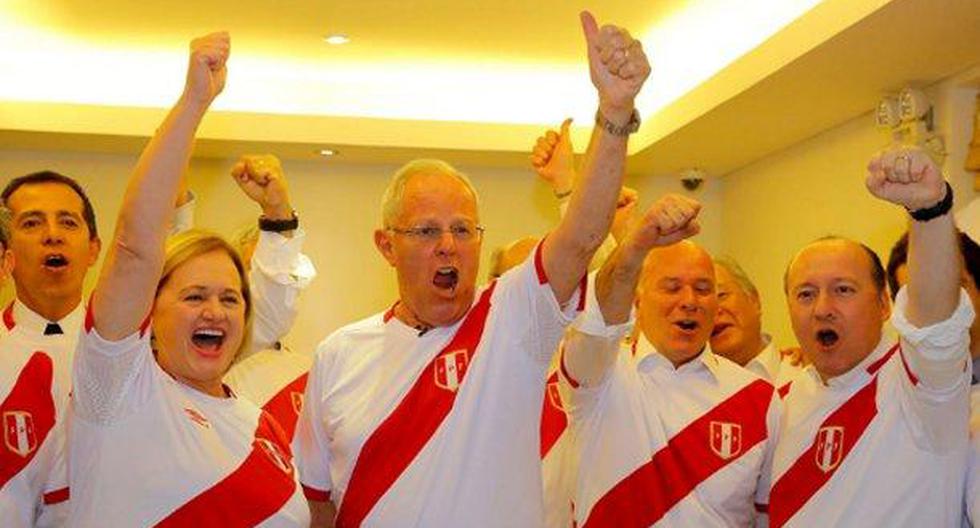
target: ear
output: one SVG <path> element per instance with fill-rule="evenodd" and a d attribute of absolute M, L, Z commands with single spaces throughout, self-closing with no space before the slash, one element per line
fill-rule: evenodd
<path fill-rule="evenodd" d="M 100 238 L 96 237 L 89 240 L 89 253 L 88 266 L 94 265 L 98 259 L 101 249 L 101 242 Z"/>
<path fill-rule="evenodd" d="M 756 314 L 761 317 L 762 311 L 761 300 L 757 292 L 749 295 L 750 301 L 755 308 Z"/>
<path fill-rule="evenodd" d="M 884 322 L 890 319 L 891 315 L 892 306 L 890 297 L 889 297 L 887 289 L 883 289 L 879 295 L 879 304 L 881 308 L 881 321 Z"/>
<path fill-rule="evenodd" d="M 389 264 L 394 267 L 396 263 L 396 256 L 392 240 L 387 231 L 383 229 L 377 229 L 374 233 L 374 241 L 377 248 L 382 255 Z"/>

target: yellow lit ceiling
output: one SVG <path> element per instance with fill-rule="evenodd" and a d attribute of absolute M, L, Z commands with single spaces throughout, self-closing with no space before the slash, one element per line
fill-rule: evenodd
<path fill-rule="evenodd" d="M 385 161 L 433 151 L 489 164 L 524 163 L 526 148 L 543 129 L 573 115 L 577 147 L 583 148 L 595 107 L 595 93 L 589 82 L 577 12 L 589 7 L 600 21 L 624 25 L 640 37 L 655 66 L 638 104 L 646 122 L 631 145 L 633 171 L 668 172 L 692 163 L 723 173 L 749 161 L 738 155 L 691 151 L 700 140 L 687 130 L 705 128 L 699 135 L 737 132 L 744 138 L 748 121 L 779 125 L 804 77 L 853 56 L 883 63 L 827 72 L 842 77 L 853 74 L 856 93 L 833 94 L 822 79 L 802 85 L 820 89 L 829 102 L 809 99 L 814 117 L 791 120 L 785 133 L 742 150 L 763 152 L 787 138 L 810 134 L 816 124 L 831 125 L 871 108 L 879 94 L 910 80 L 931 81 L 980 61 L 980 4 L 975 0 L 608 0 L 590 5 L 565 0 L 513 1 L 366 0 L 354 1 L 264 1 L 0 0 L 0 140 L 15 147 L 128 150 L 149 134 L 181 89 L 188 39 L 220 28 L 231 32 L 233 49 L 228 86 L 200 132 L 202 154 L 225 156 L 243 142 L 265 146 L 288 157 L 312 157 L 321 145 L 336 148 L 350 161 Z M 331 33 L 346 33 L 352 42 L 338 47 L 326 44 L 322 38 Z M 727 111 L 741 103 L 764 108 L 751 116 Z M 917 32 L 895 42 L 882 42 L 907 26 Z M 765 92 L 767 106 L 752 98 L 759 89 Z M 893 67 L 895 56 L 904 57 L 905 63 Z"/>

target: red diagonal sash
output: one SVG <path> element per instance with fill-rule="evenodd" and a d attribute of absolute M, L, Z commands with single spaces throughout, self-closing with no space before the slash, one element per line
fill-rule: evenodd
<path fill-rule="evenodd" d="M 295 473 L 288 442 L 282 429 L 268 414 L 263 412 L 260 416 L 250 453 L 235 471 L 176 510 L 155 526 L 162 528 L 175 528 L 191 526 L 202 528 L 221 528 L 252 527 L 274 515 L 289 501 L 296 489 Z"/>
<path fill-rule="evenodd" d="M 876 396 L 878 379 L 877 372 L 899 348 L 898 344 L 866 370 L 875 376 L 862 388 L 827 417 L 818 429 L 812 444 L 774 484 L 770 493 L 769 513 L 771 527 L 776 528 L 782 526 L 791 518 L 831 479 L 877 414 Z"/>
<path fill-rule="evenodd" d="M 653 455 L 652 459 L 615 485 L 594 505 L 582 527 L 646 527 L 654 524 L 700 484 L 715 473 L 736 460 L 768 437 L 766 418 L 774 390 L 770 383 L 757 379 L 694 421 L 669 440 L 667 445 Z"/>
<path fill-rule="evenodd" d="M 31 462 L 54 426 L 56 412 L 54 400 L 51 392 L 53 381 L 53 364 L 51 358 L 42 352 L 34 352 L 21 370 L 10 392 L 0 406 L 0 422 L 3 432 L 3 438 L 0 444 L 0 489 Z"/>
<path fill-rule="evenodd" d="M 452 408 L 459 387 L 474 360 L 490 308 L 490 299 L 496 283 L 492 283 L 483 293 L 449 343 L 423 370 L 404 398 L 371 435 L 360 451 L 347 488 L 342 500 L 336 522 L 338 528 L 358 527 L 379 500 L 415 458 L 433 435 Z M 467 358 L 461 358 L 460 353 L 465 353 Z"/>
<path fill-rule="evenodd" d="M 273 396 L 263 407 L 282 427 L 288 441 L 292 440 L 297 420 L 301 411 L 303 396 L 308 378 L 308 372 L 298 377 Z"/>
<path fill-rule="evenodd" d="M 543 460 L 567 428 L 568 418 L 564 409 L 558 389 L 559 383 L 558 373 L 556 369 L 548 378 L 544 397 L 540 432 L 541 440 L 541 447 L 540 455 Z"/>

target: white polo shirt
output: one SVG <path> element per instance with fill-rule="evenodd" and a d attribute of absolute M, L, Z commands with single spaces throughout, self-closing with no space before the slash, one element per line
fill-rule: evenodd
<path fill-rule="evenodd" d="M 83 310 L 79 307 L 57 323 L 62 329 L 63 334 L 43 335 L 49 322 L 16 300 L 2 312 L 3 332 L 0 336 L 0 408 L 3 436 L 0 446 L 0 518 L 4 527 L 50 526 L 63 524 L 68 495 L 65 454 L 65 409 L 70 385 L 69 370 Z"/>
<path fill-rule="evenodd" d="M 579 468 L 576 488 L 575 513 L 578 526 L 749 526 L 755 520 L 757 495 L 765 493 L 765 485 L 760 486 L 760 476 L 765 473 L 781 411 L 779 399 L 770 383 L 706 348 L 698 357 L 676 368 L 641 335 L 634 348 L 620 347 L 616 360 L 599 385 L 583 387 L 566 377 L 573 389 L 571 408 Z"/>
<path fill-rule="evenodd" d="M 309 510 L 298 483 L 288 442 L 277 423 L 251 403 L 238 397 L 216 398 L 180 383 L 163 371 L 153 357 L 148 334 L 141 331 L 117 342 L 104 341 L 88 323 L 79 343 L 75 364 L 69 445 L 72 526 L 85 527 L 120 526 L 256 526 L 279 527 L 308 526 Z"/>
<path fill-rule="evenodd" d="M 296 423 L 301 411 L 309 370 L 313 360 L 310 356 L 293 352 L 287 349 L 270 349 L 254 353 L 235 363 L 225 376 L 224 381 L 234 392 L 237 396 L 247 399 L 271 415 L 282 427 L 288 439 L 292 440 Z"/>
<path fill-rule="evenodd" d="M 904 287 L 898 295 L 891 322 L 901 335 L 900 350 L 885 340 L 854 369 L 823 384 L 812 365 L 793 382 L 787 395 L 780 439 L 774 458 L 769 510 L 771 526 L 959 526 L 966 461 L 970 373 L 968 367 L 969 328 L 975 314 L 964 291 L 957 309 L 950 319 L 922 329 L 913 327 L 904 316 L 907 300 Z"/>
<path fill-rule="evenodd" d="M 564 331 L 578 309 L 577 298 L 560 308 L 540 264 L 540 245 L 532 257 L 477 294 L 476 304 L 462 322 L 420 333 L 389 314 L 379 314 L 336 331 L 319 346 L 308 384 L 303 412 L 294 439 L 302 482 L 312 500 L 331 500 L 338 506 L 338 522 L 374 526 L 539 526 L 543 523 L 540 426 L 546 369 Z M 465 333 L 471 350 L 446 347 Z M 431 436 L 418 436 L 419 423 L 436 424 Z M 432 403 L 406 404 L 415 394 L 428 394 Z M 380 464 L 378 473 L 358 473 L 373 460 Z M 365 446 L 378 446 L 377 458 L 365 457 Z M 353 475 L 362 475 L 362 487 L 351 487 Z M 405 465 L 392 470 L 395 457 Z M 388 434 L 389 443 L 372 443 Z M 344 511 L 358 511 L 349 520 Z M 415 438 L 412 448 L 402 448 Z"/>

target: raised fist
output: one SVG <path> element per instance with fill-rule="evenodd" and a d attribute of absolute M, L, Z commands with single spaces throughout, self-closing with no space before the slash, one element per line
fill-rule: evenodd
<path fill-rule="evenodd" d="M 261 207 L 264 215 L 271 219 L 287 219 L 292 217 L 292 209 L 289 202 L 288 191 L 284 174 L 279 159 L 272 155 L 244 155 L 233 167 L 231 173 L 236 182 L 246 195 Z"/>
<path fill-rule="evenodd" d="M 629 227 L 633 220 L 634 212 L 638 203 L 638 193 L 635 189 L 624 186 L 621 189 L 611 227 L 610 232 L 617 244 L 622 243 L 629 231 Z"/>
<path fill-rule="evenodd" d="M 571 191 L 575 176 L 574 161 L 574 155 L 569 130 L 572 119 L 566 119 L 562 124 L 559 132 L 550 129 L 543 135 L 538 138 L 531 154 L 531 164 L 540 177 L 549 183 L 556 194 L 562 194 Z"/>
<path fill-rule="evenodd" d="M 600 108 L 607 119 L 625 125 L 633 109 L 634 100 L 651 71 L 650 65 L 640 42 L 632 37 L 625 29 L 607 24 L 600 28 L 591 13 L 584 11 L 580 15 L 587 46 L 591 80 L 599 92 Z"/>
<path fill-rule="evenodd" d="M 931 207 L 935 205 L 945 198 L 946 188 L 945 181 L 940 169 L 932 158 L 922 148 L 911 146 L 898 146 L 885 149 L 872 158 L 868 165 L 868 174 L 866 180 L 866 186 L 873 195 L 879 198 L 902 206 L 911 211 Z"/>
<path fill-rule="evenodd" d="M 227 74 L 226 64 L 230 51 L 230 38 L 227 32 L 217 32 L 193 40 L 190 45 L 190 56 L 184 92 L 184 96 L 192 102 L 201 105 L 205 110 L 224 87 Z"/>
<path fill-rule="evenodd" d="M 696 234 L 701 230 L 697 218 L 702 205 L 694 200 L 678 195 L 668 194 L 656 201 L 630 230 L 624 243 L 629 244 L 642 251 L 647 251 L 657 246 L 667 246 L 673 244 Z"/>

